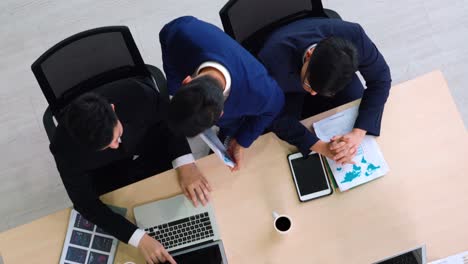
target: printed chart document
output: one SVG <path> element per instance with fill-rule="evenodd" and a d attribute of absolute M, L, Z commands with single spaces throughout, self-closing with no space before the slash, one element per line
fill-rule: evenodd
<path fill-rule="evenodd" d="M 384 159 L 382 154 L 374 137 L 366 135 L 361 143 L 358 147 L 356 155 L 353 160 L 356 164 L 349 164 L 341 165 L 332 160 L 327 157 L 327 162 L 338 186 L 341 191 L 345 191 L 362 184 L 371 181 L 384 175 L 389 171 L 388 165 Z M 358 106 L 356 106 L 336 114 L 313 124 L 314 129 L 318 137 L 324 141 L 329 142 L 332 137 L 336 135 L 343 135 L 351 132 L 358 114 Z"/>
<path fill-rule="evenodd" d="M 462 253 L 450 256 L 446 258 L 431 262 L 428 264 L 468 264 L 468 251 Z"/>
<path fill-rule="evenodd" d="M 225 147 L 211 128 L 210 128 L 201 133 L 200 136 L 202 139 L 219 158 L 228 166 L 232 168 L 235 167 L 235 164 L 229 155 Z"/>
<path fill-rule="evenodd" d="M 67 233 L 65 238 L 61 256 L 58 264 L 81 263 L 86 263 L 109 264 L 114 263 L 114 259 L 118 244 L 118 240 L 96 225 L 84 218 L 79 212 L 72 208 L 70 216 Z M 125 216 L 127 209 L 108 205 L 111 210 L 120 215 Z"/>
<path fill-rule="evenodd" d="M 343 135 L 348 133 L 352 131 L 355 121 L 358 115 L 358 106 L 355 106 L 348 109 L 321 120 L 319 122 L 313 123 L 313 126 L 316 134 L 322 141 L 329 142 L 333 136 L 338 135 Z"/>
<path fill-rule="evenodd" d="M 389 171 L 388 165 L 385 161 L 381 152 L 375 140 L 372 136 L 365 136 L 358 148 L 357 153 L 353 160 L 356 164 L 349 164 L 341 165 L 328 158 L 327 161 L 334 176 L 340 191 L 345 191 L 362 184 L 371 181 L 384 175 Z"/>

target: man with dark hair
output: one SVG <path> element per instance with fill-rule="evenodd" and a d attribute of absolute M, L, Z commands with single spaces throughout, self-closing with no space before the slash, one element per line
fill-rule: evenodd
<path fill-rule="evenodd" d="M 211 189 L 207 181 L 197 168 L 185 137 L 175 135 L 169 130 L 167 122 L 167 107 L 170 99 L 162 97 L 148 84 L 146 79 L 133 78 L 117 81 L 100 87 L 75 99 L 64 110 L 50 146 L 63 182 L 69 196 L 75 207 L 83 216 L 123 242 L 128 243 L 138 248 L 148 263 L 163 263 L 167 261 L 175 263 L 161 244 L 125 218 L 111 211 L 98 197 L 103 194 L 149 177 L 172 168 L 176 168 L 180 185 L 186 196 L 197 206 L 199 199 L 204 206 L 208 200 Z"/>
<path fill-rule="evenodd" d="M 86 93 L 70 103 L 70 105 L 66 108 L 63 121 L 64 122 L 64 126 L 69 134 L 74 140 L 90 150 L 95 151 L 103 150 L 107 147 L 115 149 L 119 146 L 118 142 L 113 142 L 115 127 L 119 138 L 122 133 L 122 125 L 115 114 L 114 105 L 110 103 L 104 98 L 95 93 Z"/>
<path fill-rule="evenodd" d="M 349 41 L 344 39 L 332 36 L 320 41 L 317 46 L 308 50 L 305 56 L 306 59 L 303 67 L 306 71 L 304 75 L 308 81 L 303 83 L 305 86 L 305 91 L 314 95 L 318 94 L 325 97 L 335 97 L 335 95 L 344 89 L 350 82 L 358 69 L 357 51 L 353 44 Z M 314 89 L 308 86 L 309 83 L 313 84 Z"/>
<path fill-rule="evenodd" d="M 221 87 L 221 83 L 209 75 L 202 75 L 183 86 L 179 90 L 171 101 L 169 111 L 169 117 L 171 128 L 188 137 L 193 137 L 203 131 L 208 127 L 214 126 L 219 119 L 223 111 L 224 99 Z"/>
<path fill-rule="evenodd" d="M 174 95 L 170 107 L 170 119 L 171 127 L 178 133 L 188 136 L 194 136 L 215 125 L 219 126 L 222 135 L 230 138 L 228 149 L 237 166 L 232 170 L 238 170 L 242 164 L 243 149 L 249 147 L 257 137 L 261 135 L 282 109 L 284 102 L 284 95 L 278 85 L 268 74 L 263 65 L 241 46 L 217 27 L 192 17 L 187 16 L 176 19 L 164 26 L 159 35 L 162 51 L 163 66 L 168 80 L 168 87 L 170 94 Z"/>
<path fill-rule="evenodd" d="M 311 151 L 315 151 L 341 163 L 351 163 L 358 146 L 366 134 L 379 136 L 381 120 L 385 103 L 389 94 L 391 82 L 390 70 L 383 57 L 359 24 L 347 22 L 336 19 L 312 18 L 305 18 L 285 25 L 272 32 L 265 42 L 258 56 L 286 94 L 286 100 L 285 107 L 280 117 L 276 119 L 271 128 L 280 138 L 298 147 L 304 155 Z M 300 120 L 360 98 L 362 98 L 357 119 L 351 132 L 345 135 L 336 135 L 330 143 L 321 141 L 310 131 L 300 124 Z M 367 89 L 365 89 L 355 72 L 360 72 L 366 82 Z"/>

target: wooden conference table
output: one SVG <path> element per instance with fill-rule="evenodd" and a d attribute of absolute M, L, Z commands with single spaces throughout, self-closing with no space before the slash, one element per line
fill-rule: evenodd
<path fill-rule="evenodd" d="M 299 202 L 291 176 L 286 156 L 296 150 L 271 134 L 260 137 L 245 153 L 245 166 L 240 172 L 231 173 L 213 154 L 198 161 L 198 165 L 214 189 L 212 196 L 217 220 L 228 258 L 230 263 L 369 263 L 400 251 L 423 244 L 427 245 L 428 259 L 433 260 L 459 252 L 468 250 L 468 157 L 468 139 L 466 131 L 441 72 L 436 71 L 393 87 L 386 107 L 382 125 L 382 136 L 377 139 L 391 171 L 384 177 L 343 193 L 337 191 L 331 196 L 304 203 Z M 59 212 L 0 234 L 0 252 L 6 264 L 27 263 L 58 263 L 68 223 L 69 208 Z M 104 202 L 129 209 L 128 218 L 133 219 L 132 207 L 145 203 L 181 193 L 174 169 L 102 196 Z M 271 210 L 290 215 L 293 221 L 293 230 L 283 237 L 275 233 L 272 226 Z M 120 242 L 115 263 L 130 261 L 144 263 L 135 248 Z M 354 102 L 303 121 L 308 124 L 357 103 Z"/>

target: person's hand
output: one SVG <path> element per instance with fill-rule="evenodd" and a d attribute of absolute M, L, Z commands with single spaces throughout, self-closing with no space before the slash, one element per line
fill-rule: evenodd
<path fill-rule="evenodd" d="M 172 257 L 162 245 L 162 244 L 153 238 L 146 234 L 142 238 L 139 243 L 138 248 L 142 255 L 144 256 L 146 263 L 153 264 L 158 264 L 168 262 L 172 264 L 176 264 L 175 260 Z"/>
<path fill-rule="evenodd" d="M 332 141 L 329 143 L 319 140 L 309 149 L 313 151 L 314 151 L 330 159 L 334 159 L 336 155 L 331 149 L 332 145 L 337 143 Z M 353 160 L 351 159 L 355 156 L 353 155 L 349 155 L 342 157 L 340 161 L 344 164 L 347 163 L 354 164 Z M 336 137 L 336 140 L 338 141 L 342 138 L 340 137 Z"/>
<path fill-rule="evenodd" d="M 342 164 L 346 163 L 350 163 L 349 161 L 356 155 L 357 149 L 361 143 L 367 131 L 361 129 L 355 128 L 349 133 L 342 136 L 336 136 L 331 139 L 330 150 L 334 155 L 333 159 L 337 162 Z"/>
<path fill-rule="evenodd" d="M 349 145 L 347 140 L 342 136 L 337 137 L 336 135 L 335 137 L 333 137 L 329 144 L 329 149 L 332 154 L 333 152 L 333 157 L 330 159 L 332 159 L 336 162 L 342 165 L 349 163 L 350 164 L 354 164 L 356 163 L 352 160 L 356 154 L 356 152 L 357 148 Z"/>
<path fill-rule="evenodd" d="M 243 147 L 239 144 L 235 138 L 232 138 L 229 143 L 227 151 L 228 153 L 235 163 L 235 167 L 231 168 L 231 171 L 238 171 L 241 167 L 241 165 L 243 161 L 243 155 L 244 147 Z"/>
<path fill-rule="evenodd" d="M 195 163 L 190 163 L 177 168 L 179 183 L 186 197 L 191 200 L 195 207 L 199 206 L 198 205 L 198 200 L 200 200 L 204 207 L 209 201 L 210 199 L 210 194 L 209 194 L 212 190 L 207 180 L 201 173 Z"/>
<path fill-rule="evenodd" d="M 310 150 L 320 154 L 328 158 L 333 159 L 334 154 L 331 152 L 330 147 L 330 143 L 329 143 L 319 140 L 310 148 Z"/>

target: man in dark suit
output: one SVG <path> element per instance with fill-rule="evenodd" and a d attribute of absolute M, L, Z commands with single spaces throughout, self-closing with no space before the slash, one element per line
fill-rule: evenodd
<path fill-rule="evenodd" d="M 72 102 L 65 109 L 50 146 L 64 185 L 74 206 L 83 216 L 123 242 L 128 243 L 138 248 L 148 263 L 162 263 L 166 261 L 175 262 L 162 245 L 123 217 L 111 211 L 98 197 L 103 194 L 172 168 L 176 168 L 181 186 L 185 194 L 197 205 L 197 196 L 204 205 L 208 200 L 210 188 L 209 184 L 196 167 L 190 148 L 185 137 L 177 136 L 170 132 L 167 123 L 167 112 L 168 98 L 164 98 L 143 79 L 132 78 L 118 81 L 105 85 L 81 96 Z"/>
<path fill-rule="evenodd" d="M 241 164 L 243 149 L 248 148 L 257 137 L 262 134 L 281 110 L 284 102 L 284 97 L 283 93 L 277 84 L 268 74 L 263 65 L 241 46 L 217 27 L 192 17 L 187 16 L 176 19 L 164 26 L 159 35 L 162 51 L 163 66 L 168 82 L 168 87 L 170 94 L 174 95 L 170 107 L 170 122 L 174 130 L 186 136 L 194 136 L 216 124 L 221 128 L 220 133 L 231 139 L 229 144 L 228 149 L 236 164 L 235 170 L 239 169 Z"/>
<path fill-rule="evenodd" d="M 391 82 L 390 70 L 383 57 L 359 24 L 347 22 L 336 19 L 312 18 L 306 18 L 287 24 L 274 31 L 267 39 L 258 56 L 286 94 L 286 106 L 281 116 L 273 123 L 272 130 L 281 138 L 297 146 L 304 155 L 312 150 L 342 163 L 350 162 L 365 134 L 380 135 L 380 125 L 385 103 L 389 94 Z M 330 143 L 323 142 L 301 125 L 298 120 L 333 108 L 362 97 L 362 101 L 359 107 L 359 114 L 352 131 L 345 135 L 336 135 Z M 365 89 L 355 73 L 358 69 L 366 82 L 367 89 Z"/>

